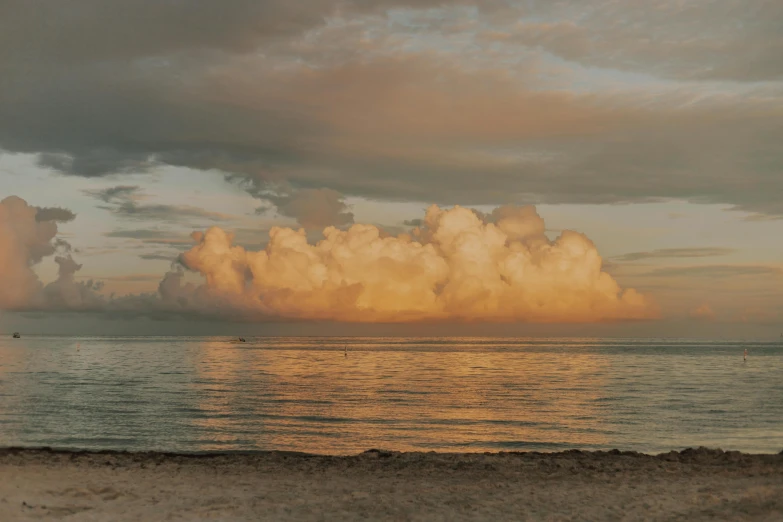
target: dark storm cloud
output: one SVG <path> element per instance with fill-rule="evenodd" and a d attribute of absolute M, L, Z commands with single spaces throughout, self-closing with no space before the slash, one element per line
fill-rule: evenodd
<path fill-rule="evenodd" d="M 635 252 L 613 257 L 617 261 L 634 261 L 652 259 L 677 258 L 694 258 L 723 256 L 735 252 L 735 249 L 727 248 L 705 247 L 703 248 L 678 248 L 662 249 L 646 252 Z"/>
<path fill-rule="evenodd" d="M 226 2 L 92 1 L 0 1 L 0 149 L 39 154 L 41 163 L 66 174 L 90 177 L 146 171 L 158 163 L 215 171 L 265 187 L 286 182 L 292 191 L 267 198 L 284 215 L 315 224 L 348 224 L 352 219 L 339 195 L 452 204 L 645 202 L 675 198 L 700 203 L 719 203 L 762 216 L 783 216 L 783 112 L 781 86 L 775 83 L 751 92 L 712 96 L 689 85 L 668 93 L 580 94 L 536 87 L 536 69 L 525 80 L 511 79 L 504 64 L 486 62 L 483 68 L 469 68 L 430 53 L 402 54 L 368 40 L 358 17 L 395 7 L 453 5 L 469 2 L 230 1 Z M 781 77 L 780 3 L 762 2 L 750 7 L 736 0 L 682 2 L 636 0 L 624 2 L 533 2 L 516 16 L 499 2 L 481 2 L 481 20 L 497 25 L 497 42 L 543 49 L 576 62 L 686 79 L 776 80 Z M 143 204 L 131 193 L 102 195 L 118 217 L 154 220 L 224 219 L 190 207 Z M 326 18 L 338 12 L 355 23 L 330 28 L 330 46 L 318 46 Z M 310 214 L 306 204 L 324 188 L 321 211 Z M 292 66 L 301 59 L 313 67 Z"/>

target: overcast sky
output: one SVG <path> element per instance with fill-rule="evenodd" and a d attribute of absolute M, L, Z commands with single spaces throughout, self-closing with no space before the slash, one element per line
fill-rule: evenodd
<path fill-rule="evenodd" d="M 0 310 L 0 329 L 58 333 L 335 333 L 597 335 L 779 337 L 783 322 L 783 3 L 771 0 L 527 0 L 444 1 L 428 0 L 225 0 L 221 2 L 140 0 L 0 0 Z"/>

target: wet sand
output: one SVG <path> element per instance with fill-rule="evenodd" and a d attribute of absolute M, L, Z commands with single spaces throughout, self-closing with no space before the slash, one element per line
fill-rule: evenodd
<path fill-rule="evenodd" d="M 0 521 L 56 520 L 79 521 L 156 521 L 161 520 L 218 521 L 273 520 L 414 520 L 441 521 L 480 520 L 685 520 L 783 521 L 783 455 L 755 455 L 700 449 L 652 456 L 629 452 L 496 453 L 484 454 L 401 453 L 372 450 L 349 458 L 278 452 L 247 454 L 197 455 L 0 449 Z"/>

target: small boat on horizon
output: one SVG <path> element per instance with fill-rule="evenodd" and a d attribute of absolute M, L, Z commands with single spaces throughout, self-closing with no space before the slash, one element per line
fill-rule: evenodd
<path fill-rule="evenodd" d="M 12 336 L 14 338 L 19 338 L 21 337 L 19 332 L 14 332 Z"/>

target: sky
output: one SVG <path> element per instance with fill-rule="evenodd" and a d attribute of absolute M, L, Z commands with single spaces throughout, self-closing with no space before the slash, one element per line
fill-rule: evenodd
<path fill-rule="evenodd" d="M 0 331 L 79 334 L 534 335 L 779 338 L 783 324 L 783 4 L 770 0 L 524 0 L 367 0 L 98 1 L 0 0 L 0 327 Z"/>

